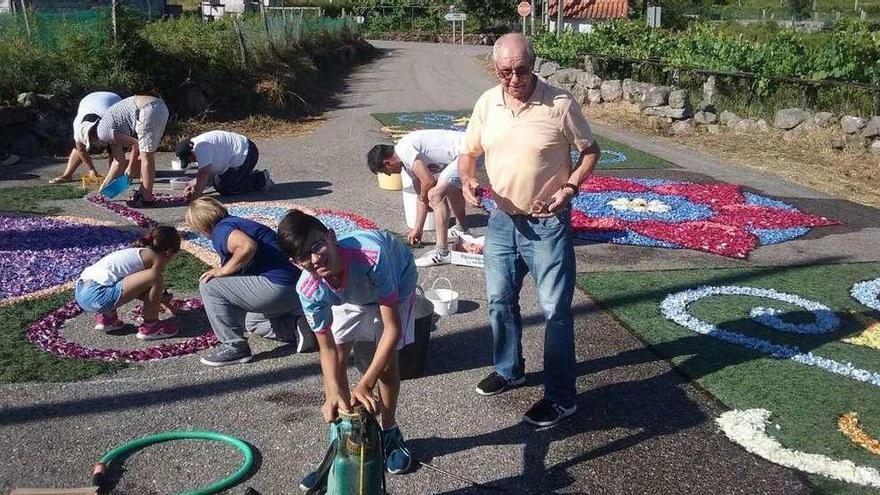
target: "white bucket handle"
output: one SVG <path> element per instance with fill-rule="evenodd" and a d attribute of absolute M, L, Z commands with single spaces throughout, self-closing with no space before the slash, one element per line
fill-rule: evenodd
<path fill-rule="evenodd" d="M 438 277 L 434 282 L 431 287 L 431 289 L 435 289 L 436 284 L 441 280 L 445 280 L 449 286 L 449 290 L 452 292 L 456 292 L 453 289 L 451 282 L 448 278 L 444 277 Z"/>

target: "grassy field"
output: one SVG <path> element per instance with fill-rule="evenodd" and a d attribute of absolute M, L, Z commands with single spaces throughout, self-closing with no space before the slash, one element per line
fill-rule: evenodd
<path fill-rule="evenodd" d="M 53 186 L 16 187 L 8 188 L 0 188 L 0 212 L 12 212 L 42 214 L 51 214 L 60 212 L 59 208 L 42 204 L 43 201 L 52 200 L 72 199 L 84 196 L 89 192 L 78 187 L 70 185 L 57 185 Z"/>
<path fill-rule="evenodd" d="M 841 320 L 841 329 L 828 334 L 802 335 L 778 332 L 759 324 L 749 317 L 750 310 L 758 305 L 781 309 L 783 322 L 811 323 L 812 315 L 792 305 L 751 296 L 711 296 L 692 303 L 686 308 L 689 315 L 724 329 L 776 344 L 796 346 L 802 351 L 877 372 L 880 353 L 877 349 L 843 342 L 844 338 L 859 334 L 879 316 L 850 296 L 850 288 L 854 283 L 880 276 L 880 263 L 744 269 L 598 273 L 580 275 L 579 283 L 598 303 L 628 327 L 656 353 L 668 360 L 731 409 L 763 408 L 771 411 L 777 427 L 770 434 L 788 448 L 849 460 L 861 465 L 880 468 L 880 458 L 848 440 L 837 429 L 837 417 L 852 411 L 857 412 L 864 429 L 876 438 L 880 437 L 880 387 L 785 359 L 776 359 L 762 353 L 693 332 L 665 318 L 660 311 L 660 304 L 669 294 L 706 285 L 732 285 L 774 289 L 806 298 L 830 307 Z M 854 494 L 876 493 L 866 489 L 816 476 L 809 477 L 817 493 Z"/>

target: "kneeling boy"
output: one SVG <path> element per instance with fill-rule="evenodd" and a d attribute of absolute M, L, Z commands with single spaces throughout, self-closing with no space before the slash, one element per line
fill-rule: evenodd
<path fill-rule="evenodd" d="M 405 245 L 384 231 L 372 230 L 355 231 L 338 237 L 316 218 L 301 211 L 291 210 L 281 221 L 278 228 L 279 244 L 295 265 L 303 270 L 296 287 L 305 315 L 318 340 L 325 393 L 325 401 L 322 411 L 325 421 L 331 422 L 337 419 L 338 411 L 349 412 L 351 407 L 359 403 L 372 413 L 379 412 L 387 470 L 393 474 L 403 473 L 410 468 L 411 455 L 395 422 L 395 415 L 400 386 L 397 350 L 414 341 L 414 309 L 417 274 L 412 253 Z M 353 389 L 349 391 L 346 368 L 352 344 L 357 341 L 376 342 L 376 350 L 370 366 Z M 307 487 L 311 483 L 310 476 L 302 484 Z"/>

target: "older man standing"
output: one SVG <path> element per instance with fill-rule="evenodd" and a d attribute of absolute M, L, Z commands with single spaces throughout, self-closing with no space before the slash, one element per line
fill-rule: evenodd
<path fill-rule="evenodd" d="M 600 152 L 578 104 L 569 93 L 540 81 L 533 73 L 535 56 L 529 41 L 521 34 L 507 34 L 496 42 L 493 53 L 499 85 L 485 92 L 477 101 L 467 129 L 459 164 L 464 196 L 471 205 L 479 206 L 475 169 L 477 157 L 485 153 L 486 168 L 498 207 L 489 219 L 484 249 L 486 281 L 490 321 L 494 336 L 493 355 L 495 370 L 476 386 L 480 395 L 498 394 L 524 383 L 524 362 L 521 343 L 522 329 L 519 296 L 526 273 L 530 272 L 535 280 L 541 308 L 546 320 L 544 343 L 544 398 L 525 413 L 524 420 L 533 425 L 544 427 L 553 425 L 576 412 L 575 355 L 571 307 L 574 287 L 575 265 L 570 223 L 570 201 L 593 170 Z M 580 157 L 573 167 L 570 154 L 572 145 L 580 151 Z"/>

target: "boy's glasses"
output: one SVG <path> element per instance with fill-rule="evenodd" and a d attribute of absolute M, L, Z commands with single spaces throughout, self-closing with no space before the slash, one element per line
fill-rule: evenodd
<path fill-rule="evenodd" d="M 326 249 L 327 245 L 326 238 L 326 233 L 319 239 L 314 242 L 303 252 L 295 259 L 297 264 L 305 268 L 311 268 L 312 264 L 312 255 L 321 255 Z"/>

